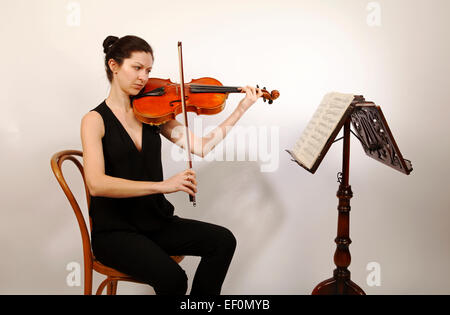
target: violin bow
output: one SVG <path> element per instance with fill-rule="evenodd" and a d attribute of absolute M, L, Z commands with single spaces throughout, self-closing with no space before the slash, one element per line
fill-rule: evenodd
<path fill-rule="evenodd" d="M 182 110 L 184 118 L 184 122 L 186 134 L 186 149 L 188 164 L 188 168 L 192 170 L 192 163 L 190 145 L 189 132 L 187 114 L 185 98 L 184 72 L 183 68 L 182 45 L 181 41 L 179 41 L 178 44 L 179 63 L 180 71 L 180 86 L 181 96 Z M 192 201 L 194 208 L 196 205 L 196 200 L 195 196 L 189 195 L 189 199 L 191 203 Z"/>

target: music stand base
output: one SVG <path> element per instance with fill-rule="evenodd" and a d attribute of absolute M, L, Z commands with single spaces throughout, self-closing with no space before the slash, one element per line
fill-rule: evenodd
<path fill-rule="evenodd" d="M 312 292 L 312 295 L 365 295 L 365 293 L 359 286 L 349 279 L 338 279 L 334 277 L 321 282 L 317 285 Z"/>

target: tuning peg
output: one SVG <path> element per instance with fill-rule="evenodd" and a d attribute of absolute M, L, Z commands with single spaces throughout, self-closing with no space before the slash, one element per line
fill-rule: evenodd
<path fill-rule="evenodd" d="M 259 85 L 257 83 L 256 87 L 259 89 Z M 263 96 L 263 101 L 266 102 L 266 100 Z"/>

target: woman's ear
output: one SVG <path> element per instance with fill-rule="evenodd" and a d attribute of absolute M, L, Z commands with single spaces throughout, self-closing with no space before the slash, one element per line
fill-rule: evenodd
<path fill-rule="evenodd" d="M 114 59 L 111 58 L 108 62 L 108 65 L 113 73 L 117 74 L 117 73 L 119 69 L 119 67 L 117 63 Z"/>

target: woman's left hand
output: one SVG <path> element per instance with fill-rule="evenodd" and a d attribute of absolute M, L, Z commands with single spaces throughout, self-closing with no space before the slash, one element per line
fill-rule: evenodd
<path fill-rule="evenodd" d="M 260 97 L 263 95 L 261 89 L 249 86 L 245 86 L 247 87 L 240 87 L 241 91 L 246 93 L 246 95 L 241 101 L 238 106 L 244 110 L 245 111 L 249 109 L 258 99 Z"/>

